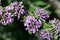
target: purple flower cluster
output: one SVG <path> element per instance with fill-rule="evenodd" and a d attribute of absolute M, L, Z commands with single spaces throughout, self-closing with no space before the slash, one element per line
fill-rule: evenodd
<path fill-rule="evenodd" d="M 49 16 L 48 12 L 41 8 L 39 9 L 38 10 L 37 8 L 36 13 L 40 18 L 45 19 L 49 18 Z"/>
<path fill-rule="evenodd" d="M 36 16 L 40 17 L 36 19 L 36 18 L 32 16 L 28 16 L 26 19 L 25 24 L 24 22 L 24 26 L 26 26 L 26 30 L 28 30 L 28 32 L 34 33 L 39 30 L 37 29 L 40 28 L 42 25 L 42 20 L 45 21 L 45 19 L 49 18 L 49 15 L 47 11 L 45 11 L 41 8 L 39 9 L 38 9 L 35 11 L 37 15 Z M 39 18 L 40 18 L 40 19 L 39 20 Z"/>
<path fill-rule="evenodd" d="M 25 7 L 22 5 L 22 2 L 14 2 L 12 3 L 8 6 L 5 7 L 5 9 L 4 11 L 1 7 L 0 10 L 0 23 L 4 25 L 6 25 L 13 22 L 14 18 L 12 18 L 17 16 L 19 20 L 21 14 L 24 14 L 25 12 L 23 8 Z"/>
<path fill-rule="evenodd" d="M 53 33 L 50 32 L 52 31 L 46 30 L 41 30 L 40 32 L 40 36 L 44 39 L 50 40 L 53 39 Z"/>
<path fill-rule="evenodd" d="M 24 14 L 25 12 L 23 8 L 24 8 L 24 5 L 22 5 L 22 2 L 14 2 L 9 5 L 11 6 L 8 6 L 4 9 L 7 11 L 12 13 L 14 15 L 12 16 L 17 16 L 19 20 L 21 14 Z"/>
<path fill-rule="evenodd" d="M 26 20 L 24 24 L 25 27 L 26 25 L 26 30 L 28 30 L 28 32 L 34 33 L 38 31 L 38 27 L 39 29 L 42 25 L 42 22 L 41 21 L 36 19 L 32 16 L 27 16 Z"/>
<path fill-rule="evenodd" d="M 60 24 L 58 19 L 54 18 L 54 19 L 49 21 L 50 24 L 52 24 L 56 34 L 59 36 L 60 36 Z"/>

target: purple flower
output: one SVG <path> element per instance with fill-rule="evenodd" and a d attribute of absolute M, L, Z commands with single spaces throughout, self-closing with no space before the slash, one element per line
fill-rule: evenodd
<path fill-rule="evenodd" d="M 44 39 L 50 40 L 53 39 L 53 33 L 52 33 L 48 30 L 41 30 L 40 32 L 40 36 Z"/>
<path fill-rule="evenodd" d="M 1 18 L 0 23 L 4 24 L 2 25 L 8 25 L 6 24 L 12 23 L 13 19 L 14 20 L 11 15 L 12 14 L 7 12 L 2 16 L 2 20 Z"/>
<path fill-rule="evenodd" d="M 25 27 L 26 25 L 26 30 L 28 30 L 28 32 L 34 33 L 39 30 L 37 29 L 40 28 L 42 24 L 43 23 L 39 20 L 38 20 L 31 16 L 27 16 L 26 20 L 24 24 Z"/>
<path fill-rule="evenodd" d="M 50 24 L 52 24 L 56 34 L 59 36 L 60 36 L 60 24 L 58 19 L 54 18 L 54 19 L 49 21 Z"/>
<path fill-rule="evenodd" d="M 41 8 L 39 9 L 38 10 L 37 8 L 36 13 L 40 18 L 45 19 L 49 18 L 49 16 L 48 12 Z"/>
<path fill-rule="evenodd" d="M 14 7 L 12 6 L 6 6 L 5 9 L 6 12 L 13 11 Z"/>
<path fill-rule="evenodd" d="M 11 2 L 11 6 L 15 6 L 13 7 L 18 6 L 18 2 L 17 1 L 12 3 Z"/>
<path fill-rule="evenodd" d="M 21 14 L 22 16 L 25 12 L 24 8 L 23 10 L 24 6 L 23 4 L 22 6 L 22 2 L 14 2 L 10 4 L 14 7 L 14 12 L 13 16 L 17 16 L 19 20 L 20 16 Z"/>
<path fill-rule="evenodd" d="M 59 23 L 59 20 L 55 18 L 54 19 L 49 21 L 49 23 L 54 24 L 55 25 Z"/>

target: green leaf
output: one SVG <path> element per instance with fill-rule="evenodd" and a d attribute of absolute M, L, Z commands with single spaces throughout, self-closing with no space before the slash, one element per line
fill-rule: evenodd
<path fill-rule="evenodd" d="M 43 29 L 45 29 L 52 28 L 53 27 L 49 24 L 45 22 L 43 24 Z M 52 30 L 53 29 L 51 29 L 51 30 Z"/>
<path fill-rule="evenodd" d="M 56 40 L 58 39 L 58 37 L 55 33 L 54 38 Z"/>
<path fill-rule="evenodd" d="M 38 2 L 34 2 L 33 4 L 39 6 L 43 6 L 47 5 L 47 3 L 42 1 L 36 1 Z"/>
<path fill-rule="evenodd" d="M 8 4 L 10 4 L 12 0 L 7 0 Z"/>
<path fill-rule="evenodd" d="M 29 32 L 29 34 L 32 34 L 32 32 Z"/>
<path fill-rule="evenodd" d="M 26 19 L 26 16 L 24 16 L 23 19 Z"/>
<path fill-rule="evenodd" d="M 29 15 L 34 16 L 34 13 L 30 12 L 29 11 Z"/>
<path fill-rule="evenodd" d="M 2 8 L 4 7 L 0 6 L 1 9 L 4 9 Z"/>
<path fill-rule="evenodd" d="M 26 16 L 23 16 L 23 20 L 19 20 L 22 22 L 25 22 L 26 18 Z"/>
<path fill-rule="evenodd" d="M 51 5 L 49 3 L 48 5 L 43 8 L 46 9 L 47 9 L 51 7 Z"/>
<path fill-rule="evenodd" d="M 35 10 L 34 6 L 31 6 L 29 9 L 30 12 L 33 12 Z"/>

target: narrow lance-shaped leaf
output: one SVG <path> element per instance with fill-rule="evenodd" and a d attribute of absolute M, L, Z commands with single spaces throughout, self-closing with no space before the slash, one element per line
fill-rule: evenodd
<path fill-rule="evenodd" d="M 42 1 L 36 1 L 38 2 L 34 2 L 33 4 L 39 6 L 43 6 L 47 5 L 47 3 Z"/>

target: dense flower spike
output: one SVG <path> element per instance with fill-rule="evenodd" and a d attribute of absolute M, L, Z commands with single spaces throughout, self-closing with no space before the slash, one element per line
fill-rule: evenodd
<path fill-rule="evenodd" d="M 22 2 L 14 2 L 12 3 L 8 6 L 5 7 L 5 10 L 2 10 L 0 7 L 0 23 L 4 24 L 2 25 L 8 25 L 6 24 L 13 23 L 11 22 L 15 19 L 12 17 L 18 17 L 19 20 L 20 16 L 24 14 L 25 13 L 24 6 L 23 4 L 22 6 Z"/>
<path fill-rule="evenodd" d="M 25 12 L 23 8 L 24 8 L 24 5 L 22 5 L 22 2 L 15 2 L 11 3 L 12 10 L 14 7 L 14 12 L 13 16 L 17 16 L 19 20 L 21 14 L 24 14 Z"/>
<path fill-rule="evenodd" d="M 60 36 L 60 24 L 58 19 L 54 18 L 54 20 L 50 20 L 49 23 L 52 24 L 56 34 L 59 36 Z"/>
<path fill-rule="evenodd" d="M 3 13 L 2 20 L 1 18 L 0 23 L 4 24 L 2 25 L 8 25 L 6 24 L 12 23 L 13 19 L 14 20 L 11 15 L 11 13 L 5 13 L 4 15 Z"/>
<path fill-rule="evenodd" d="M 53 39 L 53 33 L 52 33 L 48 30 L 41 30 L 40 33 L 41 33 L 40 36 L 44 39 L 50 40 Z"/>
<path fill-rule="evenodd" d="M 40 18 L 45 19 L 49 18 L 49 16 L 48 12 L 41 8 L 39 9 L 38 10 L 37 8 L 36 13 Z"/>
<path fill-rule="evenodd" d="M 37 29 L 40 28 L 42 24 L 43 23 L 39 20 L 38 20 L 31 16 L 28 16 L 26 19 L 25 24 L 24 22 L 24 26 L 26 26 L 26 30 L 28 30 L 28 32 L 34 33 L 39 30 Z"/>
<path fill-rule="evenodd" d="M 11 6 L 6 6 L 5 10 L 7 11 L 5 12 L 10 12 L 14 15 L 12 16 L 17 16 L 19 20 L 21 14 L 22 16 L 25 12 L 24 7 L 24 5 L 21 5 L 24 3 L 20 2 L 14 2 L 9 5 Z"/>

